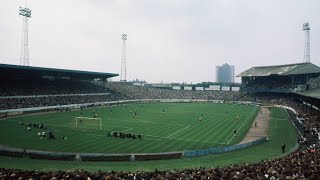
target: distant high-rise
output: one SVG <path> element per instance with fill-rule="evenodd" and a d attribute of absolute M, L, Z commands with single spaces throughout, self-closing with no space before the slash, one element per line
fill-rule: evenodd
<path fill-rule="evenodd" d="M 223 83 L 233 83 L 234 81 L 234 66 L 230 66 L 230 65 L 226 63 L 221 66 L 216 66 L 216 82 Z"/>

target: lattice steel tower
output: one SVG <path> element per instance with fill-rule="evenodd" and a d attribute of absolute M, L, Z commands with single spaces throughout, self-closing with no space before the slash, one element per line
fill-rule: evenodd
<path fill-rule="evenodd" d="M 126 82 L 126 46 L 127 34 L 122 34 L 122 55 L 121 70 L 120 81 L 122 82 Z"/>
<path fill-rule="evenodd" d="M 308 22 L 306 23 L 304 23 L 303 26 L 303 30 L 305 33 L 305 42 L 304 57 L 304 61 L 309 63 L 310 61 L 310 27 Z"/>
<path fill-rule="evenodd" d="M 24 8 L 20 7 L 19 11 L 19 15 L 23 16 L 23 24 L 22 37 L 21 54 L 20 61 L 20 65 L 29 66 L 29 56 L 28 39 L 28 19 L 31 18 L 31 9 L 30 9 L 26 7 Z M 27 7 L 27 2 L 26 5 Z"/>

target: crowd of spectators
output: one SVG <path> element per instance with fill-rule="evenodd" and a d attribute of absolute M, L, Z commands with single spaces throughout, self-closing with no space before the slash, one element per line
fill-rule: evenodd
<path fill-rule="evenodd" d="M 320 144 L 314 144 L 305 150 L 292 153 L 288 156 L 269 160 L 265 160 L 254 164 L 243 164 L 233 165 L 221 168 L 219 167 L 206 168 L 204 167 L 189 169 L 178 170 L 176 169 L 170 171 L 166 170 L 162 171 L 156 170 L 149 172 L 142 171 L 132 172 L 122 172 L 124 171 L 117 172 L 113 171 L 109 172 L 97 171 L 99 172 L 91 172 L 83 170 L 53 171 L 44 172 L 35 170 L 31 171 L 26 171 L 14 169 L 8 169 L 0 168 L 0 179 L 33 179 L 52 180 L 63 179 L 86 180 L 90 179 L 93 180 L 124 180 L 122 179 L 138 180 L 142 179 L 147 180 L 151 179 L 156 180 L 160 180 L 164 179 L 171 180 L 185 180 L 216 179 L 245 179 L 249 180 L 254 179 L 271 180 L 300 179 L 306 179 L 315 180 L 320 178 Z"/>
<path fill-rule="evenodd" d="M 99 93 L 109 93 L 108 89 L 101 86 L 96 85 L 89 81 L 84 81 L 64 80 L 39 80 L 35 81 L 14 81 L 2 82 L 0 85 L 0 97 L 11 96 L 27 96 L 46 95 L 69 94 L 76 94 Z"/>
<path fill-rule="evenodd" d="M 238 100 L 240 97 L 240 92 L 226 91 L 183 91 L 168 89 L 150 88 L 130 85 L 125 83 L 119 83 L 111 82 L 104 86 L 99 86 L 89 82 L 73 82 L 67 85 L 65 83 L 59 82 L 60 83 L 55 83 L 56 87 L 36 85 L 32 89 L 37 91 L 32 91 L 26 87 L 25 91 L 23 88 L 9 88 L 9 86 L 3 91 L 4 88 L 0 89 L 0 110 L 7 109 L 14 109 L 36 107 L 57 106 L 62 105 L 87 103 L 104 102 L 135 99 L 197 99 L 220 100 L 227 100 L 225 101 Z M 107 94 L 96 94 L 98 93 L 109 93 Z"/>
<path fill-rule="evenodd" d="M 240 92 L 238 91 L 202 91 L 182 90 L 164 89 L 158 88 L 138 86 L 135 86 L 131 84 L 122 83 L 114 82 L 109 82 L 108 84 L 107 82 L 107 87 L 111 90 L 115 91 L 124 95 L 129 99 L 199 99 L 218 100 L 222 100 L 231 101 L 238 100 L 240 97 Z"/>
<path fill-rule="evenodd" d="M 250 79 L 245 80 L 244 85 L 246 85 L 242 88 L 249 90 L 262 91 L 276 90 L 281 91 L 287 91 L 293 88 L 292 85 L 292 81 L 290 78 L 286 77 L 282 77 L 270 78 L 269 76 L 267 77 L 255 77 L 255 79 L 248 80 Z M 297 83 L 296 81 L 295 85 Z"/>
<path fill-rule="evenodd" d="M 93 83 L 89 81 L 80 81 L 58 80 L 51 81 L 25 82 L 20 82 L 2 83 L 0 86 L 0 110 L 9 109 L 29 108 L 34 107 L 58 106 L 63 105 L 75 104 L 92 103 L 101 102 L 116 101 L 120 99 L 126 99 L 123 95 L 113 91 L 103 86 Z"/>
<path fill-rule="evenodd" d="M 14 109 L 25 108 L 38 107 L 55 106 L 73 104 L 93 103 L 100 102 L 116 101 L 117 100 L 122 96 L 116 93 L 110 93 L 112 94 L 104 95 L 82 95 L 66 96 L 62 96 L 40 97 L 33 97 L 11 98 L 0 98 L 0 110 L 3 109 Z"/>
<path fill-rule="evenodd" d="M 263 83 L 259 84 L 252 83 L 254 84 L 249 84 L 245 87 L 248 89 L 252 89 L 253 91 L 253 89 L 257 91 L 265 91 L 274 90 L 283 91 L 287 91 L 292 89 L 292 85 L 289 83 L 283 82 L 285 83 L 278 83 L 275 81 L 276 82 L 271 82 L 267 84 Z"/>

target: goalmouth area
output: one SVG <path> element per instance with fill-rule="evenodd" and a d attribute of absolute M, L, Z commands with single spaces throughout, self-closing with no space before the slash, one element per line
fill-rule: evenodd
<path fill-rule="evenodd" d="M 75 125 L 76 123 L 75 127 L 78 128 L 90 129 L 97 130 L 102 130 L 102 119 L 100 118 L 96 118 L 96 116 L 95 114 L 93 118 L 89 117 L 76 117 L 75 120 Z"/>
<path fill-rule="evenodd" d="M 203 103 L 143 103 L 125 104 L 116 106 L 91 108 L 73 111 L 44 114 L 21 116 L 1 120 L 1 129 L 3 136 L 0 137 L 0 144 L 11 147 L 33 149 L 48 151 L 84 153 L 105 153 L 109 154 L 120 153 L 149 153 L 172 152 L 188 150 L 196 150 L 212 148 L 221 148 L 236 144 L 242 141 L 256 118 L 260 111 L 260 107 L 248 105 L 229 104 Z M 20 122 L 26 122 L 41 123 L 54 130 L 55 140 L 41 139 L 35 135 L 37 130 L 33 128 L 30 133 L 24 125 L 20 125 Z M 99 125 L 94 125 L 95 128 L 79 127 L 76 119 L 81 116 L 81 111 L 84 117 L 93 117 L 96 112 L 101 120 L 95 120 Z M 142 139 L 137 139 L 113 137 L 108 137 L 106 133 L 119 132 L 137 135 L 141 135 Z M 273 114 L 274 109 L 270 107 L 271 113 L 270 125 L 272 130 Z M 255 147 L 256 146 L 238 151 L 241 152 Z M 277 119 L 287 119 L 287 117 L 277 117 Z M 281 141 L 286 141 L 287 138 L 283 136 Z M 269 141 L 258 146 L 265 144 L 270 144 L 270 139 Z M 67 136 L 67 141 L 61 138 Z"/>

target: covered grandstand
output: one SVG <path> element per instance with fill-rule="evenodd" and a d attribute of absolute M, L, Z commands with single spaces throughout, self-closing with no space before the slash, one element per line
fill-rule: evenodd
<path fill-rule="evenodd" d="M 291 64 L 268 66 L 261 66 L 253 67 L 241 73 L 237 77 L 242 77 L 242 83 L 241 92 L 245 94 L 246 97 L 251 97 L 251 101 L 263 101 L 264 98 L 271 98 L 269 97 L 278 98 L 285 97 L 298 104 L 302 107 L 303 111 L 304 112 L 300 112 L 301 118 L 305 120 L 306 116 L 311 116 L 315 120 L 320 121 L 320 100 L 319 102 L 320 94 L 320 68 L 314 64 L 310 63 L 299 63 L 295 64 Z"/>
<path fill-rule="evenodd" d="M 27 66 L 23 66 L 7 64 L 0 64 L 0 75 L 1 81 L 11 79 L 37 79 L 41 78 L 48 79 L 62 79 L 83 80 L 87 80 L 100 79 L 105 80 L 112 77 L 118 76 L 118 74 L 111 73 L 95 72 L 87 71 L 73 70 L 65 69 L 47 68 L 43 67 Z"/>
<path fill-rule="evenodd" d="M 108 78 L 118 76 L 118 74 L 110 73 L 95 72 L 74 70 L 38 67 L 13 65 L 5 64 L 0 64 L 0 110 L 13 109 L 29 108 L 49 106 L 57 106 L 73 104 L 93 103 L 103 101 L 110 101 L 118 93 L 114 93 L 105 87 L 104 85 Z"/>
<path fill-rule="evenodd" d="M 306 85 L 310 78 L 315 78 L 320 76 L 320 67 L 317 66 L 311 63 L 298 63 L 296 64 L 291 64 L 271 66 L 263 66 L 253 67 L 241 73 L 237 77 L 242 77 L 242 90 L 249 92 L 281 92 L 302 91 L 306 91 L 307 87 Z"/>

